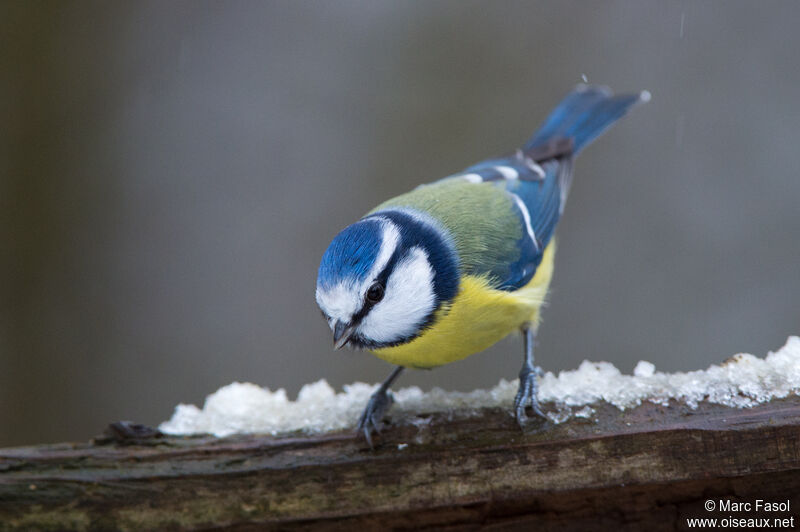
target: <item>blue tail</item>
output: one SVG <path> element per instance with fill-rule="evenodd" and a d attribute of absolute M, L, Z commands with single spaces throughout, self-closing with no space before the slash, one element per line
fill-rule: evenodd
<path fill-rule="evenodd" d="M 551 240 L 564 208 L 572 177 L 572 156 L 598 136 L 635 104 L 649 99 L 649 93 L 614 96 L 609 89 L 601 87 L 577 86 L 554 110 L 533 137 L 522 149 L 509 156 L 482 161 L 446 179 L 461 177 L 472 183 L 490 182 L 505 189 L 514 200 L 512 206 L 517 212 L 522 233 L 517 242 L 519 254 L 515 261 L 497 259 L 492 267 L 482 272 L 497 280 L 498 289 L 513 291 L 526 285 L 531 280 L 543 258 L 544 251 Z"/>
<path fill-rule="evenodd" d="M 608 88 L 602 87 L 580 85 L 564 98 L 560 104 L 554 109 L 540 128 L 522 149 L 526 152 L 541 149 L 554 142 L 561 140 L 572 140 L 572 152 L 576 154 L 583 148 L 600 135 L 603 131 L 620 118 L 636 103 L 649 101 L 650 95 L 645 91 L 639 94 L 614 96 Z"/>

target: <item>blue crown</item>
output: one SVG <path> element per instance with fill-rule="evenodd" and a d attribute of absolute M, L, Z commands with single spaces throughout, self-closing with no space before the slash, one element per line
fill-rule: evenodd
<path fill-rule="evenodd" d="M 376 260 L 381 247 L 382 237 L 382 225 L 380 221 L 373 219 L 365 219 L 349 226 L 340 232 L 333 240 L 324 254 L 318 272 L 318 285 L 326 288 L 345 280 L 359 282 L 364 281 Z"/>

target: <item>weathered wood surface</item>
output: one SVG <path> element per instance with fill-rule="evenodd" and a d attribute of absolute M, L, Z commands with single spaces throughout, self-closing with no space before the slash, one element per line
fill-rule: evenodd
<path fill-rule="evenodd" d="M 339 530 L 401 529 L 584 530 L 683 530 L 686 518 L 724 516 L 703 510 L 705 499 L 790 501 L 792 511 L 778 517 L 800 512 L 800 398 L 792 397 L 742 411 L 703 403 L 696 411 L 675 403 L 668 407 L 646 404 L 624 413 L 609 405 L 596 405 L 595 416 L 520 432 L 508 411 L 486 410 L 472 416 L 439 414 L 395 421 L 378 438 L 375 452 L 348 431 L 312 437 L 148 438 L 132 443 L 63 444 L 0 450 L 0 530 L 285 530 L 308 529 Z"/>

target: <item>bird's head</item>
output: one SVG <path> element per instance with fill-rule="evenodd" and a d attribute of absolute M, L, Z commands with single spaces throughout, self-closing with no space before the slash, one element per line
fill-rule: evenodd
<path fill-rule="evenodd" d="M 377 213 L 348 226 L 335 237 L 324 254 L 319 268 L 316 289 L 316 300 L 333 333 L 334 347 L 338 349 L 347 344 L 357 348 L 374 349 L 402 344 L 413 340 L 431 323 L 437 309 L 456 295 L 459 279 L 457 256 L 449 238 L 439 226 L 418 213 L 394 210 Z"/>

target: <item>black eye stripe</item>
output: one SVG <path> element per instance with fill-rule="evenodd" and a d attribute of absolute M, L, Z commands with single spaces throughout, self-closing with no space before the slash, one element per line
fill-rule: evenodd
<path fill-rule="evenodd" d="M 389 277 L 392 272 L 400 259 L 401 249 L 399 245 L 398 245 L 383 270 L 379 274 L 376 279 L 375 282 L 380 284 L 385 287 L 387 283 Z"/>
<path fill-rule="evenodd" d="M 393 253 L 383 270 L 379 273 L 372 286 L 378 284 L 385 288 L 388 278 L 394 269 L 400 258 L 401 254 L 400 246 L 398 246 Z M 373 302 L 365 295 L 365 300 L 362 307 L 353 317 L 351 321 L 353 325 L 359 324 L 363 319 L 375 305 L 383 299 L 383 294 L 379 300 Z"/>

